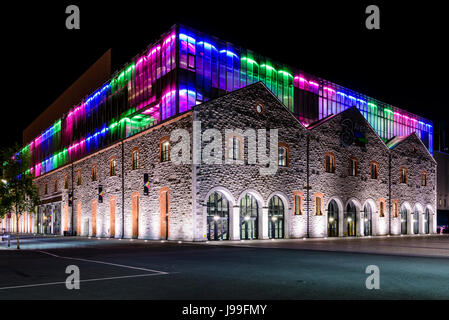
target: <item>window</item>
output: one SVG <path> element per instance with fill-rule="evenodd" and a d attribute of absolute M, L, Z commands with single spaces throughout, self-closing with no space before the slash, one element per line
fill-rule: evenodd
<path fill-rule="evenodd" d="M 111 158 L 109 162 L 109 175 L 112 176 L 116 176 L 116 160 L 115 158 Z"/>
<path fill-rule="evenodd" d="M 92 166 L 91 175 L 91 180 L 93 181 L 97 181 L 97 166 L 96 164 Z"/>
<path fill-rule="evenodd" d="M 265 110 L 265 108 L 263 104 L 259 102 L 259 103 L 256 104 L 256 112 L 260 114 L 263 114 Z"/>
<path fill-rule="evenodd" d="M 289 149 L 287 144 L 283 143 L 279 143 L 278 152 L 278 165 L 282 167 L 287 167 L 289 164 Z"/>
<path fill-rule="evenodd" d="M 371 179 L 378 179 L 378 164 L 376 162 L 372 161 L 370 164 L 370 175 Z"/>
<path fill-rule="evenodd" d="M 82 182 L 81 179 L 81 172 L 79 169 L 76 173 L 76 183 L 79 187 L 80 186 Z"/>
<path fill-rule="evenodd" d="M 64 178 L 64 189 L 68 189 L 68 175 L 66 174 Z"/>
<path fill-rule="evenodd" d="M 385 200 L 383 199 L 379 199 L 379 217 L 385 217 Z"/>
<path fill-rule="evenodd" d="M 170 160 L 170 145 L 169 141 L 166 140 L 162 142 L 160 147 L 161 153 L 161 162 L 166 162 Z"/>
<path fill-rule="evenodd" d="M 243 140 L 241 136 L 229 136 L 227 140 L 227 155 L 228 159 L 235 160 L 242 160 L 243 156 Z"/>
<path fill-rule="evenodd" d="M 46 182 L 44 185 L 44 194 L 47 194 L 48 192 L 48 186 Z"/>
<path fill-rule="evenodd" d="M 138 149 L 134 149 L 132 152 L 132 170 L 135 170 L 139 168 L 139 151 Z"/>
<path fill-rule="evenodd" d="M 324 195 L 320 193 L 316 193 L 315 196 L 315 215 L 321 216 L 322 214 L 323 216 L 323 199 Z"/>
<path fill-rule="evenodd" d="M 193 69 L 195 69 L 195 56 L 192 54 L 188 54 L 188 68 Z"/>
<path fill-rule="evenodd" d="M 422 172 L 421 175 L 421 186 L 427 186 L 427 174 L 426 172 Z"/>
<path fill-rule="evenodd" d="M 407 169 L 405 167 L 401 167 L 400 172 L 400 183 L 406 184 L 407 182 Z"/>
<path fill-rule="evenodd" d="M 393 209 L 392 207 L 393 211 L 393 217 L 396 218 L 399 216 L 399 211 L 398 200 L 394 200 L 392 201 Z"/>
<path fill-rule="evenodd" d="M 58 190 L 58 182 L 56 179 L 54 182 L 54 187 L 53 191 L 55 194 Z"/>
<path fill-rule="evenodd" d="M 304 195 L 300 192 L 294 192 L 294 215 L 302 215 L 302 195 Z"/>
<path fill-rule="evenodd" d="M 357 163 L 358 163 L 357 159 L 353 158 L 352 157 L 349 161 L 349 176 L 357 176 L 358 171 L 357 168 Z"/>
<path fill-rule="evenodd" d="M 331 153 L 326 153 L 324 157 L 324 162 L 325 172 L 330 173 L 335 173 L 335 156 Z"/>

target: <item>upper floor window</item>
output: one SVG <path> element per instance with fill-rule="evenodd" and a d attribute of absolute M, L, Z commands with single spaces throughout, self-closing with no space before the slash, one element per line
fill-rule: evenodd
<path fill-rule="evenodd" d="M 109 162 L 109 175 L 112 176 L 116 176 L 116 160 L 115 158 L 111 158 Z"/>
<path fill-rule="evenodd" d="M 324 157 L 324 162 L 325 172 L 331 173 L 335 173 L 335 156 L 331 153 L 326 153 Z"/>
<path fill-rule="evenodd" d="M 378 179 L 378 164 L 374 161 L 370 163 L 370 173 L 371 179 Z"/>
<path fill-rule="evenodd" d="M 242 160 L 243 156 L 243 144 L 242 137 L 238 136 L 231 136 L 228 138 L 227 145 L 227 154 L 229 159 L 236 160 Z"/>
<path fill-rule="evenodd" d="M 80 186 L 82 182 L 81 179 L 81 172 L 79 169 L 76 173 L 76 183 L 79 187 Z"/>
<path fill-rule="evenodd" d="M 427 174 L 426 172 L 422 172 L 421 175 L 421 186 L 427 186 Z"/>
<path fill-rule="evenodd" d="M 287 167 L 289 164 L 289 149 L 286 143 L 279 143 L 278 152 L 278 165 L 282 167 Z"/>
<path fill-rule="evenodd" d="M 315 194 L 315 215 L 323 215 L 323 195 L 319 193 Z"/>
<path fill-rule="evenodd" d="M 56 179 L 54 182 L 54 187 L 53 191 L 55 194 L 58 190 L 58 182 Z"/>
<path fill-rule="evenodd" d="M 379 204 L 379 216 L 381 217 L 385 217 L 385 201 L 384 199 L 380 199 Z"/>
<path fill-rule="evenodd" d="M 357 159 L 353 158 L 352 157 L 349 161 L 349 176 L 357 176 L 358 172 L 357 167 L 358 162 Z"/>
<path fill-rule="evenodd" d="M 66 174 L 64 178 L 64 189 L 68 189 L 68 175 Z"/>
<path fill-rule="evenodd" d="M 91 175 L 91 180 L 93 181 L 97 181 L 97 166 L 96 164 L 92 166 Z"/>
<path fill-rule="evenodd" d="M 47 194 L 48 192 L 48 186 L 46 182 L 44 185 L 44 194 Z"/>
<path fill-rule="evenodd" d="M 302 194 L 298 192 L 295 192 L 294 195 L 294 215 L 301 215 L 302 213 Z"/>
<path fill-rule="evenodd" d="M 399 211 L 398 200 L 393 200 L 392 203 L 393 207 L 392 209 L 393 213 L 393 217 L 395 218 L 399 216 Z"/>
<path fill-rule="evenodd" d="M 132 170 L 135 170 L 139 168 L 139 151 L 138 149 L 134 149 L 132 152 Z"/>
<path fill-rule="evenodd" d="M 167 140 L 165 140 L 161 142 L 160 149 L 160 153 L 161 157 L 160 158 L 161 162 L 165 162 L 170 160 L 170 142 Z"/>
<path fill-rule="evenodd" d="M 402 183 L 406 184 L 407 182 L 407 169 L 405 167 L 401 167 L 400 172 L 400 183 Z"/>
<path fill-rule="evenodd" d="M 195 69 L 195 55 L 191 54 L 188 54 L 188 68 L 193 69 Z"/>

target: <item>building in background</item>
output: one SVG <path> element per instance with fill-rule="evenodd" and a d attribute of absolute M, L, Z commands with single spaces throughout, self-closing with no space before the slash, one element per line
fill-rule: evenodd
<path fill-rule="evenodd" d="M 34 175 L 41 197 L 38 216 L 20 222 L 23 230 L 57 234 L 71 230 L 81 235 L 159 239 L 203 240 L 226 239 L 280 238 L 433 233 L 436 226 L 436 170 L 433 156 L 433 126 L 430 121 L 364 95 L 184 26 L 176 25 L 98 88 L 54 121 L 53 125 L 31 140 L 20 152 L 30 152 L 34 165 L 26 171 Z M 257 167 L 245 165 L 229 171 L 208 166 L 172 166 L 170 162 L 170 131 L 181 128 L 192 133 L 194 119 L 216 126 L 242 128 L 278 128 L 282 132 L 282 144 L 278 146 L 280 171 L 270 178 L 259 177 L 254 171 Z M 231 155 L 226 150 L 224 157 L 244 158 L 247 152 L 243 137 L 224 137 L 225 144 L 237 146 Z"/>
<path fill-rule="evenodd" d="M 434 156 L 438 164 L 437 187 L 437 192 L 438 226 L 449 226 L 449 120 L 438 120 L 435 124 L 435 146 L 438 151 L 435 151 Z"/>

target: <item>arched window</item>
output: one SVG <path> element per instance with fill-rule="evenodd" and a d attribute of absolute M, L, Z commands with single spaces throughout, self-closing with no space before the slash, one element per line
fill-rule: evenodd
<path fill-rule="evenodd" d="M 117 158 L 113 157 L 109 160 L 109 176 L 116 176 L 116 166 L 117 164 L 116 159 Z"/>
<path fill-rule="evenodd" d="M 258 239 L 258 204 L 256 198 L 249 194 L 247 194 L 240 200 L 240 220 L 241 224 L 240 235 L 241 239 Z"/>
<path fill-rule="evenodd" d="M 377 162 L 373 161 L 370 164 L 370 175 L 371 179 L 378 179 L 378 166 Z"/>
<path fill-rule="evenodd" d="M 68 189 L 68 175 L 67 173 L 64 177 L 64 189 Z"/>
<path fill-rule="evenodd" d="M 303 203 L 302 196 L 303 198 L 303 193 L 298 191 L 296 191 L 293 193 L 294 209 L 294 215 L 302 215 L 303 209 Z"/>
<path fill-rule="evenodd" d="M 81 173 L 81 172 L 79 169 L 76 173 L 76 182 L 77 186 L 80 186 L 82 182 Z"/>
<path fill-rule="evenodd" d="M 364 236 L 371 236 L 372 234 L 372 209 L 370 204 L 368 203 L 366 203 L 364 209 L 363 223 L 364 229 Z"/>
<path fill-rule="evenodd" d="M 227 137 L 226 144 L 227 151 L 226 154 L 228 159 L 235 160 L 243 160 L 243 137 L 239 135 L 231 135 Z"/>
<path fill-rule="evenodd" d="M 275 238 L 275 239 L 284 237 L 284 205 L 281 199 L 277 196 L 273 196 L 269 202 L 268 219 L 269 219 L 268 223 L 269 229 L 269 238 Z"/>
<path fill-rule="evenodd" d="M 330 173 L 335 173 L 335 157 L 333 153 L 326 152 L 324 158 L 324 166 L 325 172 Z"/>
<path fill-rule="evenodd" d="M 401 167 L 400 170 L 400 183 L 406 184 L 407 182 L 407 169 L 405 167 Z"/>
<path fill-rule="evenodd" d="M 159 149 L 160 147 L 160 161 L 162 162 L 166 162 L 170 160 L 170 144 L 169 137 L 165 137 L 161 139 Z"/>
<path fill-rule="evenodd" d="M 322 214 L 323 216 L 323 201 L 324 195 L 321 193 L 315 193 L 314 197 L 315 209 L 315 215 L 321 216 Z"/>
<path fill-rule="evenodd" d="M 424 214 L 424 232 L 425 234 L 429 234 L 430 228 L 429 229 L 430 223 L 430 211 L 427 207 Z"/>
<path fill-rule="evenodd" d="M 395 218 L 399 217 L 399 208 L 398 201 L 397 199 L 393 199 L 392 202 L 392 206 L 393 206 L 392 210 L 393 218 Z"/>
<path fill-rule="evenodd" d="M 421 186 L 427 186 L 427 174 L 424 170 L 421 174 Z"/>
<path fill-rule="evenodd" d="M 208 240 L 229 240 L 229 204 L 226 198 L 220 193 L 214 191 L 209 197 L 207 203 L 207 218 L 208 230 L 207 234 Z"/>
<path fill-rule="evenodd" d="M 132 170 L 134 170 L 138 169 L 140 165 L 139 161 L 139 151 L 136 147 L 132 152 Z"/>
<path fill-rule="evenodd" d="M 357 213 L 356 207 L 352 201 L 347 204 L 345 216 L 346 224 L 346 235 L 349 236 L 356 236 Z"/>
<path fill-rule="evenodd" d="M 278 146 L 278 165 L 281 167 L 285 167 L 289 166 L 289 148 L 287 144 L 280 142 Z"/>
<path fill-rule="evenodd" d="M 91 180 L 93 181 L 97 181 L 97 166 L 95 163 L 92 167 L 91 172 Z"/>
<path fill-rule="evenodd" d="M 379 198 L 379 217 L 385 217 L 385 199 L 381 198 L 380 200 Z"/>
<path fill-rule="evenodd" d="M 358 172 L 358 160 L 355 158 L 350 158 L 349 161 L 349 166 L 348 168 L 349 176 L 357 176 Z"/>

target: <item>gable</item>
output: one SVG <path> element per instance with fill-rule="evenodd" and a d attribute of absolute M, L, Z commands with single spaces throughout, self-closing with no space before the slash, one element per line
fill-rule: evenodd
<path fill-rule="evenodd" d="M 359 111 L 356 107 L 352 107 L 334 116 L 329 117 L 318 123 L 309 127 L 310 131 L 315 134 L 322 136 L 332 137 L 335 143 L 342 147 L 357 148 L 366 152 L 368 147 L 381 148 L 386 151 L 388 150 L 387 146 L 377 133 Z"/>
<path fill-rule="evenodd" d="M 416 134 L 417 133 L 413 133 L 408 136 L 392 146 L 391 148 L 393 153 L 399 154 L 403 156 L 410 157 L 425 159 L 431 161 L 432 161 L 436 164 L 435 160 L 421 140 Z"/>

